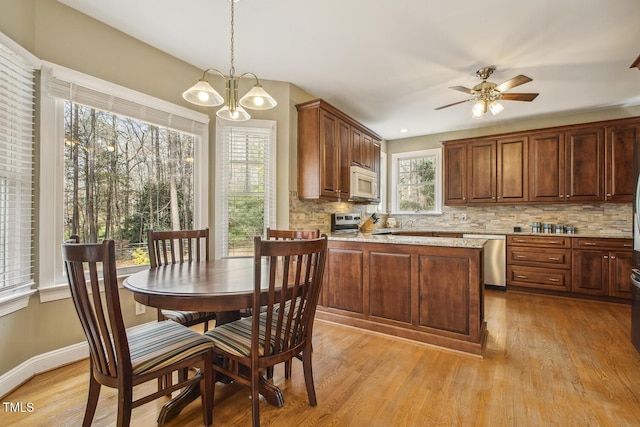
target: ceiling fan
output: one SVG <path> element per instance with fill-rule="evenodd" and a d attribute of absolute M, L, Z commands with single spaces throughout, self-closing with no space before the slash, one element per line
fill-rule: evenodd
<path fill-rule="evenodd" d="M 523 75 L 519 75 L 505 82 L 498 85 L 492 82 L 487 81 L 490 75 L 495 71 L 495 67 L 490 66 L 481 69 L 476 72 L 476 76 L 482 79 L 482 82 L 476 85 L 471 89 L 461 86 L 454 86 L 449 88 L 471 95 L 471 98 L 436 108 L 438 110 L 466 102 L 475 101 L 474 107 L 472 109 L 472 116 L 475 118 L 481 118 L 484 113 L 489 109 L 493 115 L 499 114 L 504 108 L 498 101 L 502 100 L 509 101 L 521 101 L 532 102 L 538 95 L 538 93 L 504 93 L 509 89 L 532 81 L 532 79 Z"/>

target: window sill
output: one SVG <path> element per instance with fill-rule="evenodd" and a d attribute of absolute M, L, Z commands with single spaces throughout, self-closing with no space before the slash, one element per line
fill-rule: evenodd
<path fill-rule="evenodd" d="M 37 289 L 32 288 L 32 283 L 12 290 L 5 293 L 0 293 L 0 317 L 4 316 L 22 309 L 28 306 L 30 296 L 37 292 Z"/>

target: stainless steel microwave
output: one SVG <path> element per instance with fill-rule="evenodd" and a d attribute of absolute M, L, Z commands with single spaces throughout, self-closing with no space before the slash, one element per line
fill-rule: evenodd
<path fill-rule="evenodd" d="M 358 200 L 369 201 L 377 200 L 379 198 L 378 193 L 378 188 L 377 175 L 374 171 L 357 166 L 350 166 L 350 200 L 360 201 Z"/>

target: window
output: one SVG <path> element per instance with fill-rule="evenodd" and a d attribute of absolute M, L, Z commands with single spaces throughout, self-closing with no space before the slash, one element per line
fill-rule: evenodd
<path fill-rule="evenodd" d="M 442 199 L 442 193 L 441 178 L 442 174 L 441 149 L 426 150 L 393 154 L 392 159 L 392 211 L 396 213 L 441 213 Z"/>
<path fill-rule="evenodd" d="M 218 119 L 217 126 L 216 205 L 220 211 L 216 213 L 216 258 L 226 257 L 249 256 L 253 254 L 253 238 L 257 235 L 264 235 L 265 227 L 275 227 L 275 121 L 252 120 L 239 124 Z"/>
<path fill-rule="evenodd" d="M 67 296 L 59 247 L 61 242 L 72 233 L 80 234 L 82 241 L 100 241 L 107 238 L 116 240 L 118 270 L 120 274 L 132 271 L 148 263 L 146 248 L 146 229 L 201 228 L 207 226 L 208 186 L 208 116 L 166 102 L 53 64 L 45 63 L 42 74 L 42 113 L 40 157 L 44 159 L 41 166 L 40 216 L 41 244 L 39 268 L 41 302 Z"/>
<path fill-rule="evenodd" d="M 33 194 L 34 184 L 34 73 L 37 61 L 9 39 L 0 34 L 0 93 L 0 304 L 0 316 L 28 305 L 28 295 L 34 292 L 31 288 L 34 282 L 34 198 Z"/>

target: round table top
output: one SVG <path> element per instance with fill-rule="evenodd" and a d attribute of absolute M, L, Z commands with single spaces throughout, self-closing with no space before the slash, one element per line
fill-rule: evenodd
<path fill-rule="evenodd" d="M 252 306 L 254 287 L 254 275 L 253 258 L 231 258 L 202 262 L 196 262 L 176 264 L 153 268 L 135 273 L 127 277 L 124 281 L 124 287 L 134 293 L 135 300 L 145 305 L 159 308 L 177 310 L 212 311 L 225 311 L 238 310 Z M 262 268 L 263 276 L 267 269 Z M 264 279 L 262 283 L 267 284 Z"/>

